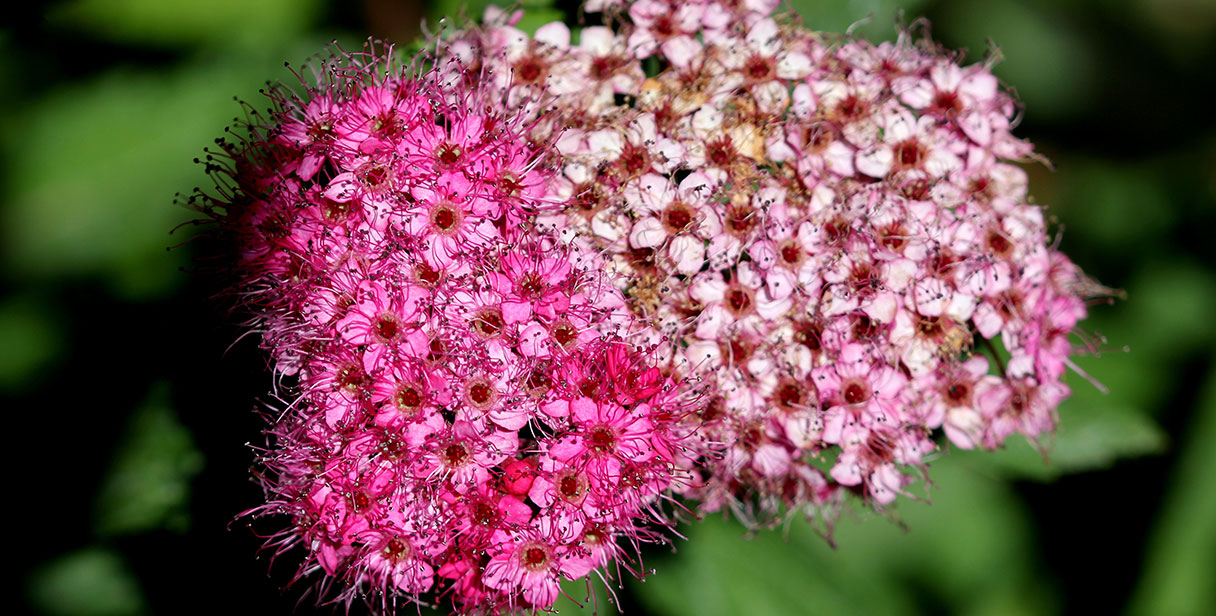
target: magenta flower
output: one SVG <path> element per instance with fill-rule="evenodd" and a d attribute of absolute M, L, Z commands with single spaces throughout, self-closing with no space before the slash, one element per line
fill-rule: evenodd
<path fill-rule="evenodd" d="M 696 395 L 656 368 L 639 325 L 592 251 L 565 244 L 533 223 L 539 213 L 558 211 L 562 201 L 551 162 L 522 136 L 532 127 L 527 115 L 485 111 L 494 95 L 468 87 L 451 66 L 416 75 L 394 66 L 387 56 L 372 52 L 338 55 L 303 99 L 284 88 L 275 90 L 269 126 L 250 126 L 248 140 L 224 145 L 234 165 L 225 172 L 241 196 L 210 201 L 208 211 L 238 247 L 236 290 L 271 356 L 285 406 L 268 430 L 270 443 L 260 462 L 268 503 L 251 513 L 284 517 L 292 528 L 273 539 L 276 551 L 298 546 L 306 553 L 300 575 L 316 571 L 338 580 L 336 602 L 367 593 L 383 606 L 443 596 L 462 612 L 546 609 L 557 599 L 560 584 L 627 560 L 640 542 L 664 540 L 649 524 L 670 525 L 661 500 L 691 487 L 691 467 L 706 447 L 683 425 L 695 411 Z M 624 152 L 647 148 L 655 127 L 644 123 L 624 133 Z M 515 62 L 547 50 L 525 45 Z"/>

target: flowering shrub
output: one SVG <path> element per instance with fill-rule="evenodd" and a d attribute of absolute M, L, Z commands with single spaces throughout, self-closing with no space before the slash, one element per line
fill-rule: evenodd
<path fill-rule="evenodd" d="M 881 509 L 928 471 L 924 459 L 947 441 L 960 448 L 997 448 L 1014 432 L 1035 439 L 1052 428 L 1084 295 L 1099 289 L 1050 244 L 1042 209 L 1028 202 L 1025 172 L 1011 163 L 1033 157 L 1031 145 L 1011 135 L 1018 107 L 984 65 L 966 65 L 908 32 L 883 45 L 809 31 L 766 0 L 741 2 L 588 2 L 617 26 L 583 27 L 576 45 L 564 23 L 547 24 L 530 37 L 514 26 L 521 15 L 490 8 L 482 26 L 452 33 L 436 43 L 433 68 L 413 71 L 376 49 L 321 60 L 301 92 L 276 87 L 270 115 L 250 119 L 247 138 L 222 143 L 227 158 L 212 161 L 221 189 L 205 206 L 237 248 L 236 292 L 284 385 L 260 465 L 268 502 L 250 513 L 288 516 L 292 524 L 270 542 L 277 552 L 298 546 L 308 553 L 300 575 L 322 571 L 345 602 L 369 591 L 386 606 L 444 595 L 462 612 L 547 608 L 559 595 L 559 582 L 633 566 L 637 544 L 662 540 L 676 496 L 705 513 L 726 509 L 753 524 L 796 510 L 825 515 L 851 491 Z"/>

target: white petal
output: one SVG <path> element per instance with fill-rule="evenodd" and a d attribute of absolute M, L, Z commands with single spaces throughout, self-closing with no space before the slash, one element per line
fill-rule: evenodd
<path fill-rule="evenodd" d="M 535 33 L 534 40 L 561 49 L 567 49 L 570 45 L 570 30 L 563 22 L 550 22 L 537 29 Z"/>
<path fill-rule="evenodd" d="M 893 162 L 893 154 L 891 148 L 884 146 L 880 146 L 857 152 L 854 163 L 858 171 L 875 178 L 885 177 L 890 172 Z"/>
<path fill-rule="evenodd" d="M 630 245 L 635 248 L 652 248 L 661 245 L 667 238 L 667 233 L 661 222 L 656 218 L 649 216 L 634 223 L 629 236 Z"/>
<path fill-rule="evenodd" d="M 811 73 L 813 66 L 811 59 L 805 54 L 798 52 L 792 52 L 786 54 L 778 60 L 776 73 L 779 78 L 789 80 L 795 80 L 802 79 Z"/>

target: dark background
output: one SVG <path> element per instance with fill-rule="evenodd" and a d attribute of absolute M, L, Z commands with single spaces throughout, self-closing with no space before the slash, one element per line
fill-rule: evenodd
<path fill-rule="evenodd" d="M 209 182 L 193 159 L 241 112 L 233 97 L 256 102 L 266 79 L 289 79 L 283 60 L 298 65 L 334 38 L 355 49 L 369 33 L 405 42 L 417 35 L 420 17 L 455 13 L 459 4 L 304 0 L 83 0 L 25 3 L 5 13 L 0 40 L 0 377 L 5 438 L 16 445 L 7 467 L 8 552 L 21 572 L 13 600 L 20 609 L 42 614 L 334 613 L 342 607 L 315 608 L 308 581 L 286 588 L 297 564 L 291 554 L 272 568 L 254 532 L 233 517 L 261 500 L 248 469 L 262 424 L 254 411 L 271 382 L 256 345 L 227 320 L 211 297 L 221 283 L 198 272 L 192 226 L 168 232 L 195 215 L 173 199 Z M 1047 463 L 1022 440 L 997 453 L 950 452 L 932 463 L 931 505 L 903 499 L 889 516 L 848 508 L 835 529 L 835 551 L 804 522 L 745 539 L 741 527 L 716 519 L 686 530 L 692 540 L 646 554 L 658 574 L 617 592 L 629 613 L 680 614 L 1211 614 L 1216 605 L 1216 366 L 1214 362 L 1216 139 L 1211 85 L 1216 56 L 1216 3 L 1212 0 L 939 1 L 923 0 L 795 1 L 811 28 L 838 32 L 871 14 L 858 31 L 874 39 L 892 36 L 897 9 L 930 19 L 934 38 L 980 62 L 999 46 L 998 75 L 1019 93 L 1027 111 L 1019 129 L 1053 164 L 1028 166 L 1034 199 L 1050 206 L 1064 252 L 1104 284 L 1127 291 L 1127 300 L 1096 306 L 1082 328 L 1103 352 L 1077 361 L 1110 390 L 1106 395 L 1077 377 Z M 576 15 L 569 4 L 532 11 L 538 21 Z M 600 612 L 613 612 L 600 591 Z"/>

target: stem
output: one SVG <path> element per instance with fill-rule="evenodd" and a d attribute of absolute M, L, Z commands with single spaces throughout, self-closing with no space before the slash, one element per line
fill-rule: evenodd
<path fill-rule="evenodd" d="M 1006 373 L 1004 362 L 997 350 L 991 339 L 980 336 L 984 344 L 997 364 L 1003 377 Z"/>

